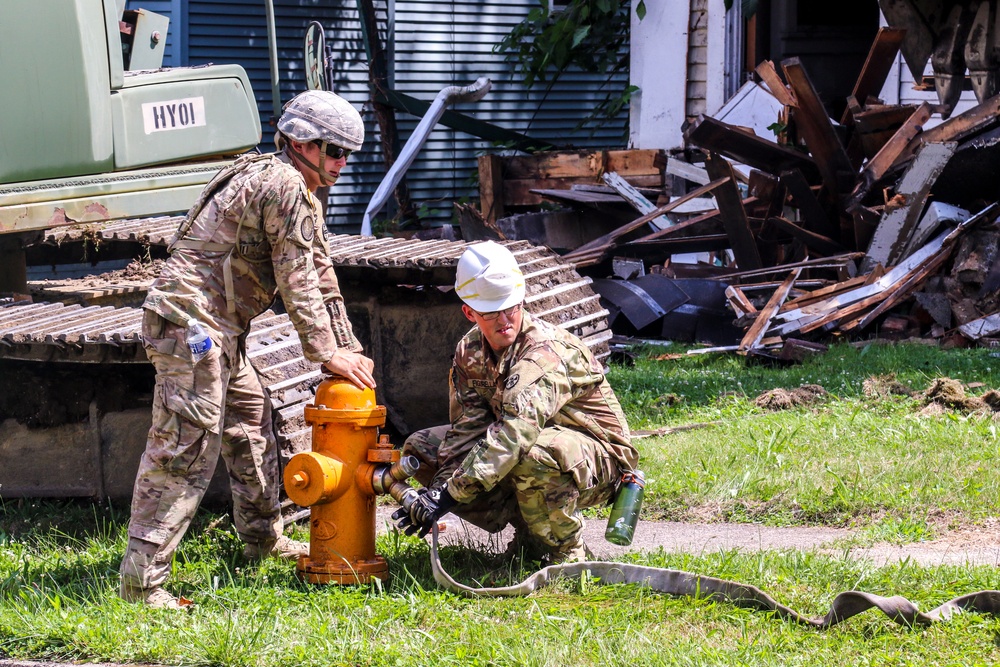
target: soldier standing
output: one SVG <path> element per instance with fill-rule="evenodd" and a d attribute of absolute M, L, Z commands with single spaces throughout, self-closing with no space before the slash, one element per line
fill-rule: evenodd
<path fill-rule="evenodd" d="M 401 509 L 393 515 L 401 529 L 424 536 L 441 516 L 449 511 L 489 532 L 498 532 L 510 523 L 515 526 L 515 539 L 508 551 L 552 563 L 579 561 L 590 556 L 582 539 L 583 521 L 579 510 L 608 503 L 614 497 L 623 474 L 634 470 L 638 462 L 624 414 L 599 362 L 580 339 L 559 327 L 537 320 L 524 311 L 525 280 L 511 252 L 493 241 L 468 246 L 457 266 L 456 292 L 463 301 L 462 312 L 476 326 L 458 343 L 450 376 L 450 424 L 417 431 L 404 443 L 403 454 L 417 456 L 421 465 L 416 477 L 426 487 L 408 511 Z"/>
<path fill-rule="evenodd" d="M 363 355 L 352 330 L 329 255 L 322 210 L 314 194 L 319 187 L 334 184 L 350 153 L 361 148 L 365 132 L 360 114 L 343 98 L 325 91 L 307 91 L 288 102 L 277 125 L 278 153 L 244 156 L 215 176 L 203 191 L 176 234 L 167 263 L 144 300 L 143 342 L 156 371 L 152 423 L 134 487 L 128 545 L 120 570 L 122 599 L 158 607 L 179 608 L 182 602 L 164 588 L 174 554 L 210 482 L 220 453 L 227 467 L 233 495 L 235 525 L 248 559 L 271 555 L 292 558 L 307 552 L 307 546 L 284 537 L 279 501 L 278 451 L 272 431 L 270 406 L 259 379 L 245 358 L 244 343 L 252 319 L 267 309 L 278 294 L 299 336 L 305 358 L 361 386 L 375 387 L 372 360 Z"/>

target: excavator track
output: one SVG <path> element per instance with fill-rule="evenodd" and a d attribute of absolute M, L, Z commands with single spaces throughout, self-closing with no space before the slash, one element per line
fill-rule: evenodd
<path fill-rule="evenodd" d="M 457 262 L 468 242 L 331 235 L 328 240 L 352 321 L 380 375 L 380 401 L 389 407 L 390 424 L 402 434 L 447 419 L 446 374 L 455 342 L 469 326 L 461 316 L 452 289 Z M 24 302 L 0 304 L 0 366 L 7 360 L 79 365 L 147 364 L 140 337 L 142 298 L 148 284 L 141 282 L 72 285 L 73 281 L 49 282 L 39 291 L 46 298 L 62 298 L 60 302 Z M 248 358 L 261 377 L 274 410 L 276 435 L 284 456 L 308 449 L 310 432 L 302 414 L 322 376 L 318 366 L 303 358 L 297 335 L 287 315 L 270 311 L 254 319 L 247 343 Z M 585 278 L 545 247 L 520 241 L 506 242 L 526 276 L 526 308 L 534 315 L 577 333 L 602 360 L 609 355 L 607 313 Z M 149 246 L 166 246 L 181 219 L 176 216 L 93 225 L 80 225 L 52 230 L 44 234 L 44 243 L 56 245 L 88 241 L 99 248 L 108 243 L 136 243 Z M 100 303 L 120 303 L 123 298 L 134 305 L 112 306 Z"/>

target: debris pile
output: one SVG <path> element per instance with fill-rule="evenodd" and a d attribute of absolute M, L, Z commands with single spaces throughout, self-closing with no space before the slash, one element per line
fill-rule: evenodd
<path fill-rule="evenodd" d="M 639 187 L 610 171 L 600 173 L 605 186 L 556 193 L 549 187 L 530 190 L 552 201 L 602 197 L 629 203 L 640 214 L 569 250 L 563 258 L 596 277 L 595 286 L 614 315 L 622 314 L 632 331 L 643 335 L 685 339 L 682 330 L 723 350 L 798 358 L 832 336 L 932 337 L 951 345 L 992 344 L 1000 331 L 1000 238 L 998 227 L 1000 185 L 992 165 L 1000 163 L 1000 95 L 941 122 L 951 111 L 931 105 L 886 105 L 876 98 L 899 49 L 900 30 L 884 29 L 878 35 L 841 119 L 832 121 L 800 60 L 792 57 L 777 67 L 767 60 L 756 67 L 759 83 L 751 82 L 715 117 L 698 117 L 685 128 L 686 151 L 661 158 L 665 189 L 649 200 L 650 174 Z M 751 129 L 741 125 L 740 104 L 772 107 L 778 122 Z M 722 333 L 721 319 L 738 326 L 724 335 L 701 335 L 695 331 L 700 318 L 716 318 L 703 328 Z M 678 261 L 679 255 L 696 253 L 698 263 Z"/>

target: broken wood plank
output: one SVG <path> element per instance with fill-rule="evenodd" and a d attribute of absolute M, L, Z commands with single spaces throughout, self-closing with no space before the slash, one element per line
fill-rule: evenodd
<path fill-rule="evenodd" d="M 502 158 L 505 178 L 509 180 L 573 179 L 581 181 L 597 182 L 601 174 L 607 171 L 615 171 L 631 181 L 634 176 L 662 176 L 662 170 L 657 164 L 657 160 L 662 151 L 657 149 L 636 149 L 634 150 L 604 151 L 585 150 L 540 152 L 529 155 L 521 155 Z"/>
<path fill-rule="evenodd" d="M 724 228 L 729 236 L 737 265 L 744 270 L 758 269 L 762 267 L 759 251 L 749 225 L 740 194 L 736 185 L 732 165 L 719 154 L 712 152 L 706 160 L 706 168 L 710 176 L 715 180 L 728 179 L 728 183 L 722 185 L 714 191 L 718 203 Z"/>
<path fill-rule="evenodd" d="M 738 318 L 747 315 L 757 314 L 757 309 L 750 301 L 743 291 L 737 286 L 730 285 L 726 289 L 725 293 L 729 303 Z"/>
<path fill-rule="evenodd" d="M 819 178 L 819 170 L 815 161 L 803 153 L 738 129 L 721 121 L 705 116 L 700 116 L 685 132 L 685 139 L 688 143 L 716 153 L 759 170 L 774 174 L 791 169 L 800 169 L 808 181 L 812 181 Z"/>
<path fill-rule="evenodd" d="M 829 238 L 808 230 L 784 218 L 776 216 L 768 219 L 769 223 L 800 241 L 808 248 L 823 256 L 837 255 L 846 251 L 843 246 Z"/>
<path fill-rule="evenodd" d="M 602 175 L 602 180 L 615 191 L 641 214 L 647 214 L 658 208 L 616 172 L 608 172 Z M 649 221 L 649 224 L 657 230 L 664 229 L 673 224 L 664 214 Z"/>
<path fill-rule="evenodd" d="M 870 271 L 877 263 L 889 267 L 903 259 L 902 254 L 921 215 L 930 189 L 955 152 L 957 143 L 926 144 L 902 177 L 897 193 L 886 206 L 879 224 L 874 233 L 865 258 L 862 262 L 862 271 Z"/>
<path fill-rule="evenodd" d="M 785 299 L 801 272 L 801 268 L 794 269 L 772 295 L 765 306 L 758 314 L 756 319 L 739 344 L 738 351 L 745 353 L 757 348 L 769 327 L 772 319 Z"/>
<path fill-rule="evenodd" d="M 680 177 L 699 185 L 707 185 L 711 180 L 705 169 L 672 157 L 667 159 L 666 169 L 666 173 L 672 175 Z"/>
<path fill-rule="evenodd" d="M 644 226 L 651 220 L 670 211 L 688 201 L 694 199 L 714 190 L 720 186 L 730 182 L 729 178 L 714 181 L 691 192 L 651 212 L 581 246 L 562 258 L 572 263 L 592 250 L 598 250 L 607 251 L 614 242 L 622 236 Z"/>
<path fill-rule="evenodd" d="M 954 229 L 943 232 L 876 280 L 850 291 L 807 306 L 776 314 L 774 319 L 786 322 L 772 331 L 778 335 L 785 335 L 794 331 L 808 332 L 831 322 L 860 312 L 878 302 L 929 262 L 933 262 L 942 250 L 953 243 L 967 229 L 983 221 L 992 221 L 1000 212 L 1000 203 L 993 203 L 968 220 L 961 223 Z"/>
<path fill-rule="evenodd" d="M 856 134 L 865 156 L 870 159 L 875 156 L 919 107 L 919 105 L 901 105 L 895 106 L 877 105 L 853 112 Z"/>
<path fill-rule="evenodd" d="M 886 27 L 881 27 L 875 37 L 861 72 L 852 92 L 853 97 L 862 102 L 870 96 L 876 96 L 881 90 L 887 76 L 895 63 L 896 56 L 906 33 L 905 29 Z M 846 109 L 841 120 L 841 124 L 849 124 L 851 120 L 850 110 Z"/>
<path fill-rule="evenodd" d="M 875 319 L 899 303 L 919 287 L 928 277 L 942 266 L 950 254 L 949 248 L 944 248 L 938 255 L 932 258 L 922 267 L 916 271 L 896 288 L 877 306 L 863 317 L 854 321 L 844 323 L 841 329 L 848 331 L 857 328 L 865 328 Z"/>
<path fill-rule="evenodd" d="M 796 101 L 793 93 L 781 79 L 777 71 L 773 62 L 769 60 L 765 60 L 758 64 L 755 71 L 770 92 L 779 102 L 785 106 L 796 106 Z"/>
<path fill-rule="evenodd" d="M 917 135 L 900 155 L 897 161 L 896 167 L 914 158 L 922 146 L 933 143 L 960 142 L 968 137 L 1000 124 L 1000 95 L 997 95 L 973 107 L 961 114 L 952 117 L 946 121 Z"/>
<path fill-rule="evenodd" d="M 858 276 L 847 280 L 814 290 L 794 299 L 785 302 L 780 310 L 782 312 L 803 307 L 823 300 L 835 294 L 848 291 L 864 284 L 866 279 L 866 276 Z"/>
<path fill-rule="evenodd" d="M 786 79 L 794 91 L 797 105 L 792 111 L 792 116 L 796 123 L 799 132 L 817 163 L 824 184 L 829 192 L 836 200 L 853 189 L 856 174 L 853 166 L 833 127 L 831 120 L 799 58 L 788 58 L 781 63 Z"/>
<path fill-rule="evenodd" d="M 915 137 L 923 131 L 923 127 L 931 117 L 932 111 L 929 104 L 923 102 L 899 128 L 893 136 L 865 166 L 845 208 L 850 211 L 858 205 L 870 191 L 872 187 L 884 177 L 898 160 L 901 154 Z"/>
<path fill-rule="evenodd" d="M 504 216 L 503 189 L 503 177 L 502 158 L 494 154 L 479 155 L 478 164 L 480 191 L 480 211 L 485 222 L 495 225 L 496 221 Z"/>

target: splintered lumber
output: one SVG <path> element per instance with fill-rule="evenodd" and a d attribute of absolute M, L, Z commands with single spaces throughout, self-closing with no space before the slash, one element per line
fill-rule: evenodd
<path fill-rule="evenodd" d="M 960 142 L 968 137 L 1000 124 L 1000 95 L 996 95 L 960 114 L 952 117 L 944 122 L 917 135 L 901 153 L 897 161 L 898 165 L 910 160 L 916 155 L 922 146 L 933 143 Z"/>
<path fill-rule="evenodd" d="M 887 76 L 895 63 L 896 56 L 906 33 L 905 29 L 885 27 L 881 27 L 874 40 L 861 72 L 852 92 L 853 97 L 862 102 L 871 96 L 876 96 L 881 90 Z M 840 123 L 847 124 L 851 121 L 850 109 L 846 109 Z"/>
<path fill-rule="evenodd" d="M 900 298 L 918 285 L 921 279 L 927 275 L 926 268 L 944 260 L 954 243 L 965 230 L 981 222 L 994 220 L 1000 211 L 1000 203 L 994 203 L 960 224 L 955 229 L 944 231 L 920 249 L 877 279 L 849 291 L 839 293 L 830 298 L 801 307 L 777 313 L 773 319 L 784 322 L 768 332 L 777 335 L 785 335 L 797 331 L 805 333 L 839 320 L 848 321 L 888 298 Z"/>
<path fill-rule="evenodd" d="M 792 116 L 795 121 L 799 131 L 816 162 L 827 190 L 838 200 L 841 194 L 849 192 L 856 176 L 855 170 L 844 148 L 841 144 L 823 104 L 798 58 L 791 58 L 782 62 L 782 67 L 786 77 L 795 94 L 797 105 L 792 112 Z"/>
<path fill-rule="evenodd" d="M 835 255 L 844 252 L 845 248 L 830 238 L 805 229 L 791 221 L 781 217 L 776 216 L 768 219 L 769 223 L 800 241 L 808 248 L 823 256 Z"/>
<path fill-rule="evenodd" d="M 596 251 L 598 256 L 601 256 L 611 249 L 618 238 L 644 226 L 650 221 L 670 211 L 684 203 L 701 196 L 728 182 L 730 178 L 725 178 L 714 181 L 654 210 L 647 214 L 583 245 L 562 257 L 565 261 L 582 265 L 583 259 L 587 257 L 588 263 L 594 256 Z M 681 225 L 675 225 L 672 229 Z"/>
<path fill-rule="evenodd" d="M 648 214 L 657 208 L 655 204 L 650 201 L 616 172 L 608 172 L 602 175 L 602 180 L 642 214 Z M 661 215 L 648 223 L 658 229 L 665 229 L 673 223 L 665 216 Z"/>
<path fill-rule="evenodd" d="M 790 170 L 783 172 L 780 176 L 781 183 L 785 186 L 792 199 L 799 211 L 804 222 L 803 227 L 812 232 L 830 238 L 835 238 L 840 230 L 830 219 L 826 211 L 816 197 L 800 170 Z M 780 209 L 775 216 L 780 217 Z"/>
<path fill-rule="evenodd" d="M 795 97 L 782 80 L 777 72 L 773 62 L 769 60 L 765 60 L 758 64 L 755 71 L 771 93 L 779 102 L 785 106 L 796 106 Z"/>
<path fill-rule="evenodd" d="M 735 182 L 732 164 L 713 151 L 706 160 L 706 169 L 714 180 L 729 179 L 727 183 L 716 189 L 715 194 L 724 228 L 730 240 L 737 265 L 743 270 L 760 269 L 762 265 L 760 255 L 747 218 L 740 194 Z"/>
<path fill-rule="evenodd" d="M 871 160 L 920 106 L 919 105 L 870 105 L 863 109 L 859 107 L 852 111 L 856 136 L 865 156 Z"/>
<path fill-rule="evenodd" d="M 846 208 L 850 211 L 861 202 L 875 184 L 880 181 L 898 160 L 900 156 L 914 138 L 923 131 L 923 127 L 931 117 L 932 111 L 929 104 L 923 102 L 899 128 L 892 137 L 864 167 Z"/>
<path fill-rule="evenodd" d="M 841 268 L 856 259 L 863 257 L 863 253 L 846 253 L 842 255 L 830 257 L 811 259 L 748 271 L 740 271 L 727 273 L 723 279 L 727 280 L 757 277 L 783 273 L 796 268 L 818 269 L 823 268 Z"/>
<path fill-rule="evenodd" d="M 875 230 L 862 266 L 862 271 L 869 271 L 877 264 L 891 266 L 899 261 L 921 216 L 930 189 L 957 149 L 957 143 L 926 144 L 902 177 L 897 193 L 886 206 L 878 226 Z"/>
<path fill-rule="evenodd" d="M 740 287 L 731 285 L 726 288 L 725 294 L 730 305 L 738 318 L 747 315 L 755 314 L 758 312 L 755 306 L 753 305 Z"/>
<path fill-rule="evenodd" d="M 815 161 L 810 157 L 799 151 L 781 146 L 776 143 L 739 129 L 726 123 L 707 116 L 700 116 L 685 132 L 686 142 L 763 171 L 774 174 L 793 169 L 799 169 L 807 179 L 811 181 L 819 178 L 819 170 Z"/>
<path fill-rule="evenodd" d="M 739 344 L 738 351 L 744 353 L 757 349 L 779 308 L 787 297 L 795 281 L 801 272 L 801 268 L 795 268 L 774 292 L 765 306 L 758 314 L 756 319 Z"/>
<path fill-rule="evenodd" d="M 699 185 L 705 185 L 709 183 L 710 179 L 705 169 L 672 157 L 667 158 L 666 173 L 683 178 Z"/>

